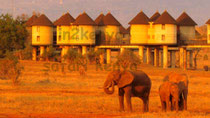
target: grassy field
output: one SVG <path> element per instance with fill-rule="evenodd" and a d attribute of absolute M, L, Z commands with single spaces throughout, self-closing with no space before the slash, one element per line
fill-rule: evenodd
<path fill-rule="evenodd" d="M 52 63 L 46 64 L 46 62 L 20 61 L 24 68 L 24 70 L 20 78 L 21 81 L 19 86 L 13 86 L 10 80 L 0 80 L 0 117 L 83 117 L 127 117 L 131 117 L 135 118 L 140 117 L 144 118 L 155 117 L 178 117 L 176 118 L 185 117 L 210 117 L 210 72 L 188 70 L 187 72 L 180 69 L 167 69 L 157 68 L 143 64 L 138 68 L 146 72 L 152 80 L 152 87 L 150 96 L 149 111 L 148 113 L 142 113 L 142 101 L 137 98 L 132 98 L 133 109 L 133 113 L 125 112 L 118 112 L 119 107 L 117 93 L 117 88 L 115 88 L 115 93 L 112 95 L 106 95 L 103 90 L 103 84 L 106 78 L 108 71 L 104 70 L 100 70 L 96 71 L 96 67 L 93 65 L 88 65 L 87 76 L 80 76 L 78 72 L 71 72 L 67 69 L 68 65 L 64 65 Z M 162 112 L 158 91 L 159 86 L 164 76 L 173 70 L 180 73 L 186 73 L 189 77 L 188 111 L 178 112 Z M 46 68 L 48 65 L 50 68 Z M 124 109 L 127 109 L 126 105 Z"/>

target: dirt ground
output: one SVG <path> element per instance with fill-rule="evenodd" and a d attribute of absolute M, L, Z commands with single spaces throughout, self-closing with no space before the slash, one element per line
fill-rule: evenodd
<path fill-rule="evenodd" d="M 66 64 L 62 65 L 57 63 L 25 61 L 20 62 L 24 66 L 24 70 L 20 78 L 20 86 L 13 86 L 10 80 L 0 80 L 0 117 L 38 117 L 40 118 L 51 117 L 55 118 L 60 117 L 73 117 L 84 118 L 88 117 L 92 118 L 97 117 L 101 118 L 118 117 L 127 117 L 136 118 L 143 117 L 141 118 L 160 117 L 164 118 L 167 117 L 193 117 L 197 118 L 206 117 L 210 117 L 210 71 L 206 72 L 201 70 L 190 70 L 184 71 L 180 69 L 164 69 L 142 64 L 139 68 L 148 74 L 152 81 L 152 87 L 150 95 L 149 112 L 144 114 L 142 111 L 142 101 L 138 98 L 132 98 L 133 111 L 132 113 L 126 112 L 119 112 L 118 98 L 117 95 L 118 91 L 116 86 L 114 95 L 108 95 L 103 92 L 103 84 L 109 71 L 110 70 L 104 67 L 97 70 L 94 65 L 89 65 L 87 71 L 86 76 L 80 76 L 77 71 L 71 71 L 75 68 Z M 162 112 L 158 91 L 159 85 L 161 84 L 163 77 L 173 71 L 187 74 L 189 78 L 188 111 L 172 112 Z M 125 110 L 127 110 L 126 103 L 125 105 Z"/>

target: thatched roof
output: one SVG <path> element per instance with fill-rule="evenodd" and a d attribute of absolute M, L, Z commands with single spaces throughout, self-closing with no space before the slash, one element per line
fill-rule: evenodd
<path fill-rule="evenodd" d="M 54 25 L 59 26 L 57 25 L 62 25 L 67 26 L 74 22 L 75 20 L 69 13 L 65 13 L 67 14 L 62 15 L 59 19 L 54 22 Z"/>
<path fill-rule="evenodd" d="M 103 17 L 104 26 L 105 25 L 111 25 L 120 26 L 121 25 L 117 19 L 109 12 L 106 16 Z"/>
<path fill-rule="evenodd" d="M 130 24 L 149 24 L 148 21 L 149 23 L 149 18 L 147 17 L 143 11 L 142 11 L 136 15 L 129 23 Z"/>
<path fill-rule="evenodd" d="M 120 33 L 123 34 L 128 34 L 129 32 L 122 26 L 120 26 Z"/>
<path fill-rule="evenodd" d="M 97 24 L 89 17 L 87 13 L 83 12 L 85 13 L 81 14 L 78 16 L 73 24 L 74 25 L 93 25 L 93 26 Z"/>
<path fill-rule="evenodd" d="M 159 18 L 153 23 L 158 24 L 177 24 L 175 19 L 166 11 L 162 13 L 160 17 L 159 15 Z"/>
<path fill-rule="evenodd" d="M 95 19 L 95 23 L 99 26 L 103 26 L 104 25 L 103 18 L 105 17 L 103 13 L 102 13 Z"/>
<path fill-rule="evenodd" d="M 156 20 L 161 16 L 159 12 L 158 11 L 150 17 L 150 21 L 154 22 Z"/>
<path fill-rule="evenodd" d="M 177 21 L 177 25 L 184 26 L 193 26 L 197 25 L 193 19 L 185 12 L 184 12 L 177 18 L 176 23 Z"/>
<path fill-rule="evenodd" d="M 33 22 L 38 18 L 36 15 L 34 15 L 30 18 L 29 18 L 27 22 L 25 23 L 27 27 L 31 27 Z"/>
<path fill-rule="evenodd" d="M 43 14 L 35 20 L 31 25 L 34 26 L 53 26 L 53 23 L 47 18 L 49 17 L 47 17 Z"/>

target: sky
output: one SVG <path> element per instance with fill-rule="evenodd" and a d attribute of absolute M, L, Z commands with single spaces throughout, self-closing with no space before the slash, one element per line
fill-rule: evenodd
<path fill-rule="evenodd" d="M 102 12 L 105 14 L 110 11 L 119 21 L 122 24 L 126 27 L 128 27 L 128 22 L 134 18 L 142 9 L 146 15 L 150 18 L 157 10 L 161 13 L 166 10 L 176 19 L 180 16 L 184 10 L 198 25 L 204 25 L 206 21 L 210 18 L 210 0 L 0 0 L 0 14 L 4 13 L 9 13 L 16 17 L 18 15 L 23 14 L 27 14 L 31 16 L 33 11 L 34 11 L 46 14 L 50 20 L 54 21 L 60 17 L 64 13 L 68 12 L 75 18 L 81 13 L 86 12 L 93 20 Z"/>

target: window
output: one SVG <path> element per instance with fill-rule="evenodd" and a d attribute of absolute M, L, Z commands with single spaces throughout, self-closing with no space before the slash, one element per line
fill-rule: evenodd
<path fill-rule="evenodd" d="M 40 26 L 37 26 L 37 32 L 40 32 Z"/>
<path fill-rule="evenodd" d="M 165 40 L 165 35 L 162 35 L 162 40 Z"/>
<path fill-rule="evenodd" d="M 40 42 L 40 36 L 37 36 L 37 42 Z"/>
<path fill-rule="evenodd" d="M 146 36 L 149 38 L 147 39 L 150 39 L 150 35 Z"/>
<path fill-rule="evenodd" d="M 60 33 L 62 29 L 60 25 L 59 27 L 59 31 Z"/>
<path fill-rule="evenodd" d="M 152 35 L 152 39 L 155 39 L 155 35 Z"/>
<path fill-rule="evenodd" d="M 162 30 L 165 30 L 165 24 L 162 24 Z"/>
<path fill-rule="evenodd" d="M 59 36 L 59 41 L 61 41 L 61 36 Z"/>

